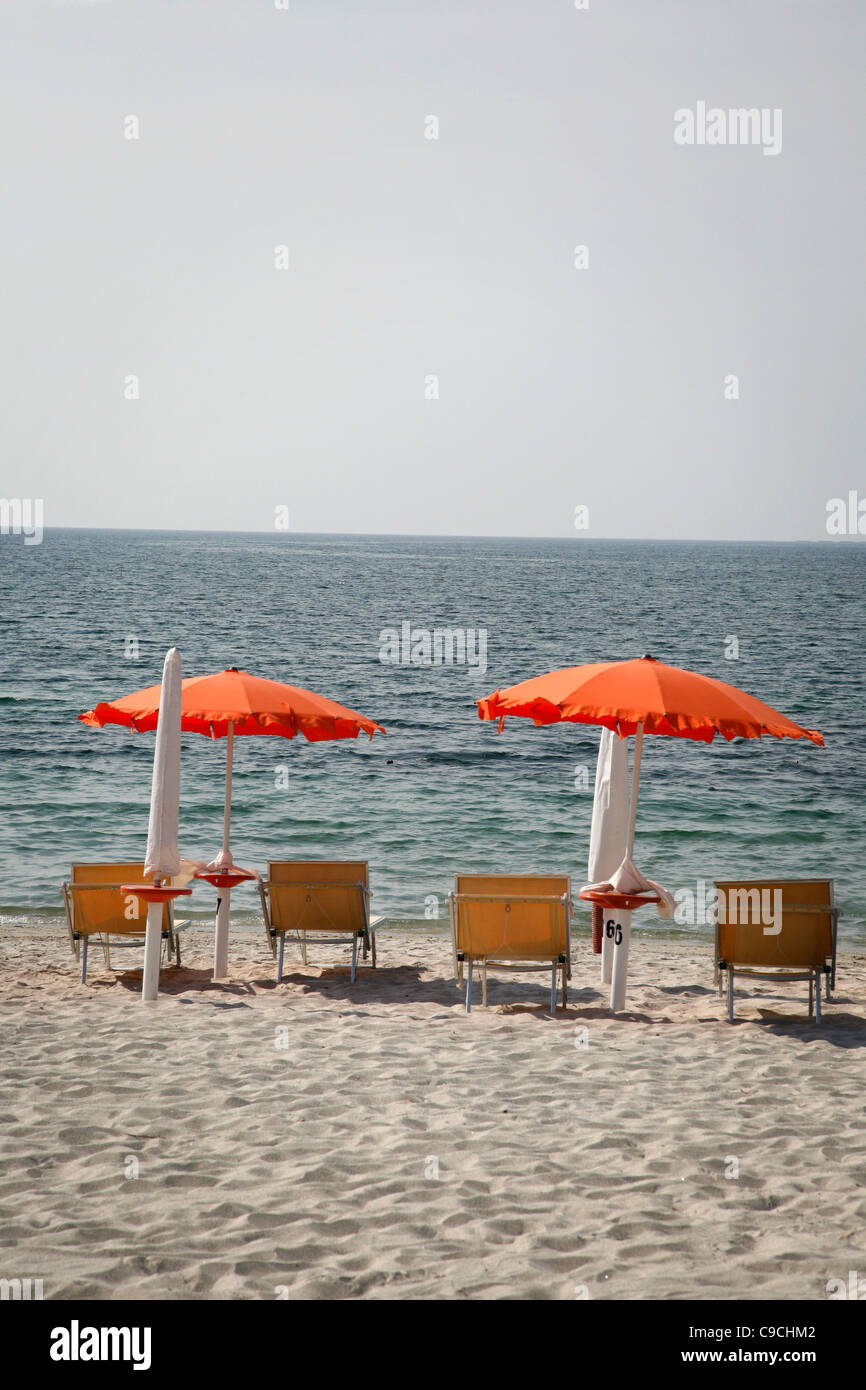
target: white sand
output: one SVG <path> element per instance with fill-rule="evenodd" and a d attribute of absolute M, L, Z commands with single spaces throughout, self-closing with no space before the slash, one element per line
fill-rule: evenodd
<path fill-rule="evenodd" d="M 586 937 L 578 941 L 568 1014 L 550 1019 L 544 977 L 491 977 L 488 1009 L 466 1015 L 450 970 L 450 943 L 444 935 L 382 934 L 379 967 L 350 986 L 346 970 L 295 967 L 287 947 L 287 979 L 278 988 L 263 934 L 231 938 L 231 984 L 210 983 L 211 936 L 186 933 L 184 969 L 164 972 L 159 1003 L 140 1004 L 140 973 L 107 974 L 95 949 L 88 985 L 80 987 L 65 935 L 6 928 L 0 939 L 4 1064 L 0 1095 L 0 1276 L 43 1278 L 45 1298 L 266 1298 L 440 1298 L 573 1299 L 583 1285 L 589 1298 L 824 1298 L 826 1281 L 866 1269 L 863 1045 L 866 1041 L 866 956 L 842 953 L 837 992 L 820 1029 L 806 1020 L 805 984 L 760 997 L 749 984 L 739 994 L 734 1028 L 713 988 L 710 948 L 692 942 L 635 941 L 628 1015 L 611 1019 Z M 117 962 L 139 964 L 141 955 L 128 951 Z"/>

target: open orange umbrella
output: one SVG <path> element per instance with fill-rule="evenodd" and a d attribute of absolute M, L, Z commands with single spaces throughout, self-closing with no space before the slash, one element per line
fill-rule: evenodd
<path fill-rule="evenodd" d="M 293 738 L 299 733 L 312 742 L 356 737 L 361 733 L 386 732 L 379 724 L 354 711 L 304 689 L 255 676 L 233 667 L 222 672 L 184 679 L 181 686 L 181 728 L 215 738 L 227 737 L 223 848 L 218 860 L 220 866 L 231 871 L 230 816 L 234 736 L 266 735 Z M 124 725 L 135 731 L 155 730 L 158 722 L 161 686 L 157 684 L 108 703 L 103 702 L 77 717 L 86 724 L 102 727 L 109 724 Z M 218 911 L 215 956 L 215 977 L 220 978 L 226 973 L 230 888 L 224 883 Z"/>
<path fill-rule="evenodd" d="M 649 733 L 711 743 L 717 732 L 729 741 L 736 737 L 753 738 L 768 734 L 778 738 L 805 738 L 820 746 L 824 740 L 818 731 L 801 727 L 759 700 L 720 680 L 659 662 L 649 655 L 638 659 L 588 664 L 553 671 L 498 691 L 477 702 L 482 720 L 498 719 L 501 732 L 507 716 L 530 717 L 537 726 L 561 722 L 603 725 L 622 736 L 635 735 L 626 855 L 630 861 L 633 851 L 643 734 Z M 623 999 L 630 912 L 625 914 L 622 985 L 615 985 L 616 998 Z"/>
<path fill-rule="evenodd" d="M 817 731 L 803 728 L 747 693 L 716 679 L 662 663 L 647 655 L 639 659 L 589 664 L 554 671 L 499 691 L 478 703 L 481 719 L 500 718 L 500 728 L 507 715 L 529 716 L 539 725 L 562 721 L 604 725 L 623 736 L 635 733 L 641 724 L 645 732 L 711 742 L 717 732 L 730 741 L 736 737 L 759 737 L 764 733 L 777 737 L 806 738 L 821 746 L 824 738 Z"/>
<path fill-rule="evenodd" d="M 236 668 L 228 668 L 224 672 L 184 679 L 182 683 L 182 730 L 198 732 L 214 738 L 230 735 L 273 735 L 292 738 L 301 731 L 309 742 L 357 736 L 362 730 L 372 738 L 375 731 L 385 732 L 379 724 L 324 697 L 284 683 L 257 677 Z M 157 726 L 161 686 L 157 684 L 111 702 L 97 704 L 94 709 L 80 715 L 79 720 L 90 725 L 118 724 L 139 731 L 154 730 Z"/>
<path fill-rule="evenodd" d="M 643 732 L 711 743 L 717 732 L 729 741 L 736 737 L 753 738 L 768 734 L 778 738 L 806 738 L 818 745 L 824 745 L 820 732 L 799 726 L 769 706 L 737 688 L 716 679 L 659 662 L 649 655 L 638 659 L 582 665 L 553 671 L 498 691 L 477 702 L 482 720 L 498 719 L 501 731 L 507 716 L 531 717 L 537 726 L 563 722 L 603 725 L 622 736 L 636 734 L 627 854 L 632 854 Z"/>

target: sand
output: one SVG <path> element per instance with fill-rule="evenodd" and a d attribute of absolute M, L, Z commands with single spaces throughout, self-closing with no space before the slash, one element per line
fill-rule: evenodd
<path fill-rule="evenodd" d="M 739 993 L 733 1028 L 713 987 L 711 949 L 701 942 L 639 939 L 633 943 L 628 1013 L 612 1020 L 587 938 L 578 940 L 568 1012 L 551 1019 L 543 976 L 490 978 L 489 1006 L 467 1016 L 451 973 L 447 936 L 390 932 L 380 936 L 380 966 L 350 985 L 346 969 L 296 966 L 290 949 L 281 987 L 263 936 L 235 934 L 230 942 L 230 983 L 210 982 L 211 934 L 186 933 L 183 969 L 164 971 L 159 1003 L 142 1006 L 137 952 L 118 957 L 129 972 L 107 973 L 95 949 L 87 986 L 79 985 L 65 933 L 6 927 L 0 937 L 0 996 L 5 1054 L 0 1092 L 0 1276 L 42 1278 L 45 1298 L 300 1299 L 825 1299 L 827 1280 L 866 1272 L 866 1165 L 863 1046 L 866 1041 L 866 955 L 841 953 L 836 995 L 820 1028 L 807 1021 L 804 984 L 760 996 L 749 983 Z"/>

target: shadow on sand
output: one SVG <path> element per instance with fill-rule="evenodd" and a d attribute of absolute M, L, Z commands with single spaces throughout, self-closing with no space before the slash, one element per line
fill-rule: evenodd
<path fill-rule="evenodd" d="M 436 1006 L 464 1013 L 465 991 L 455 980 L 432 974 L 417 965 L 376 968 L 360 967 L 355 984 L 351 984 L 349 966 L 312 966 L 286 973 L 279 985 L 270 972 L 251 979 L 213 981 L 210 968 L 168 967 L 160 973 L 159 994 L 180 998 L 206 997 L 214 1007 L 230 1008 L 247 1007 L 258 994 L 282 994 L 288 1006 L 296 989 L 344 1004 L 360 1005 L 405 1003 Z M 741 1012 L 727 1025 L 726 1004 L 719 998 L 718 1019 L 694 1019 L 696 1025 L 722 1021 L 732 1030 L 750 1026 L 803 1044 L 823 1040 L 843 1049 L 866 1047 L 866 1020 L 839 1007 L 850 1000 L 838 998 L 823 1005 L 821 1026 L 806 1014 L 806 1006 L 786 1012 L 761 1006 L 757 999 L 745 997 L 737 1002 Z M 613 1020 L 604 992 L 592 987 L 569 989 L 567 1009 L 557 1008 L 555 1018 L 549 1011 L 549 987 L 534 982 L 516 983 L 488 980 L 488 1006 L 483 1010 L 479 980 L 473 986 L 472 1012 L 505 1016 L 520 1014 L 548 1023 L 573 1023 Z M 131 995 L 141 994 L 142 971 L 138 969 L 92 977 L 87 986 L 99 992 L 119 987 Z M 682 1027 L 688 1020 L 660 1017 L 641 1011 L 626 1010 L 616 1016 L 619 1022 Z M 700 997 L 717 996 L 717 990 L 702 986 L 657 986 L 662 994 Z"/>

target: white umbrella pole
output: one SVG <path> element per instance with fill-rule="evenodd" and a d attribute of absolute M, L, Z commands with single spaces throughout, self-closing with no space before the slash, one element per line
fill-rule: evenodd
<path fill-rule="evenodd" d="M 603 929 L 600 974 L 601 983 L 610 984 L 612 979 L 613 957 L 614 950 L 613 931 L 615 924 L 615 912 L 613 908 L 602 908 L 603 916 Z"/>
<path fill-rule="evenodd" d="M 230 888 L 222 888 L 217 890 L 220 894 L 216 917 L 214 963 L 213 979 L 224 979 L 228 973 L 228 939 L 230 915 Z M 228 853 L 230 846 L 230 823 L 234 728 L 233 721 L 228 723 L 226 762 L 223 851 Z"/>
<path fill-rule="evenodd" d="M 614 914 L 616 921 L 613 943 L 613 957 L 611 980 L 610 1008 L 613 1013 L 622 1011 L 625 1005 L 632 911 L 617 910 Z M 626 854 L 630 860 L 633 852 L 644 726 L 641 721 L 637 726 L 634 746 L 628 834 Z"/>
<path fill-rule="evenodd" d="M 614 1013 L 621 1012 L 625 1005 L 627 975 L 630 940 L 630 931 L 632 912 L 617 909 L 612 914 L 616 920 L 613 950 L 613 962 L 611 982 L 610 1009 Z"/>
<path fill-rule="evenodd" d="M 231 788 L 232 784 L 234 724 L 231 720 L 228 725 L 226 763 L 226 774 L 224 818 L 223 851 L 228 851 L 230 847 Z"/>
<path fill-rule="evenodd" d="M 142 1001 L 155 1001 L 158 997 L 162 932 L 162 924 L 164 909 L 163 903 L 153 902 L 148 905 L 145 940 L 142 994 Z"/>
<path fill-rule="evenodd" d="M 632 858 L 633 852 L 641 761 L 644 725 L 641 721 L 637 726 L 636 730 L 633 760 L 632 779 L 629 812 L 629 824 L 626 854 L 628 858 Z"/>

